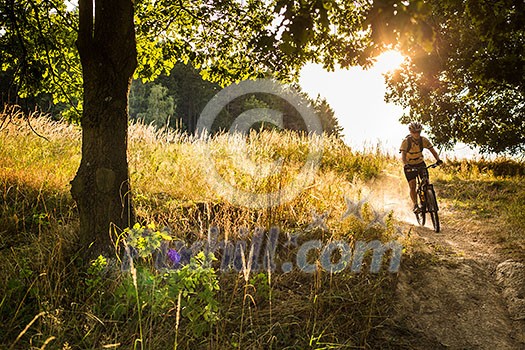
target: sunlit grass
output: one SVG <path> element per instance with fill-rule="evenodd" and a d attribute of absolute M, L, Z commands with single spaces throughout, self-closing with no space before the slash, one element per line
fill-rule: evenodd
<path fill-rule="evenodd" d="M 291 132 L 252 133 L 247 137 L 223 134 L 208 139 L 195 137 L 133 123 L 129 130 L 129 154 L 130 174 L 137 217 L 140 222 L 168 226 L 173 234 L 192 240 L 204 238 L 210 226 L 217 226 L 226 239 L 237 239 L 242 226 L 251 234 L 256 227 L 280 226 L 283 240 L 288 233 L 301 233 L 301 241 L 311 235 L 327 240 L 333 237 L 348 240 L 387 237 L 387 233 L 352 218 L 341 219 L 346 209 L 345 196 L 358 196 L 358 185 L 380 174 L 389 158 L 385 156 L 353 152 L 338 139 L 327 137 L 308 138 Z M 3 267 L 0 278 L 7 282 L 1 291 L 0 310 L 2 325 L 0 340 L 10 345 L 20 336 L 15 347 L 49 342 L 56 348 L 131 347 L 159 348 L 173 347 L 174 313 L 156 314 L 150 307 L 128 309 L 135 299 L 129 299 L 120 291 L 127 277 L 114 264 L 100 276 L 85 270 L 86 262 L 82 262 L 76 246 L 78 223 L 75 206 L 69 193 L 70 185 L 80 161 L 80 129 L 76 126 L 41 118 L 31 118 L 29 127 L 23 116 L 19 115 L 5 123 L 0 133 L 1 229 L 0 263 Z M 302 346 L 327 343 L 338 344 L 365 344 L 370 338 L 371 328 L 385 317 L 389 304 L 378 304 L 373 295 L 383 293 L 392 280 L 385 271 L 378 275 L 323 274 L 302 276 L 296 272 L 280 276 L 256 272 L 220 275 L 220 320 L 203 339 L 192 338 L 192 322 L 181 318 L 177 341 L 182 349 L 206 346 L 215 349 Z M 313 149 L 323 148 L 324 152 L 313 178 L 296 196 L 285 202 L 272 203 L 268 208 L 250 208 L 234 205 L 212 187 L 204 166 L 206 152 L 211 153 L 214 165 L 224 180 L 245 191 L 264 195 L 292 184 L 314 143 Z M 325 213 L 328 232 L 306 230 L 314 217 Z M 139 324 L 145 343 L 137 343 Z M 303 288 L 292 287 L 300 278 Z M 328 312 L 344 307 L 345 313 Z M 306 322 L 296 323 L 295 317 L 305 318 Z M 116 315 L 107 310 L 121 310 Z"/>
<path fill-rule="evenodd" d="M 355 194 L 356 190 L 353 185 L 358 181 L 364 181 L 379 175 L 388 161 L 388 156 L 365 154 L 352 151 L 339 140 L 333 137 L 302 138 L 293 132 L 270 131 L 262 133 L 253 133 L 248 136 L 223 134 L 207 139 L 159 130 L 149 126 L 135 124 L 130 126 L 130 163 L 132 184 L 134 188 L 137 213 L 146 222 L 152 221 L 169 226 L 178 231 L 195 230 L 197 221 L 204 220 L 201 209 L 213 207 L 214 217 L 206 224 L 219 226 L 228 230 L 231 226 L 266 227 L 290 223 L 293 229 L 304 227 L 312 220 L 312 209 L 319 213 L 330 210 L 330 217 L 338 221 L 345 209 L 344 197 Z M 310 184 L 305 184 L 303 190 L 289 201 L 281 203 L 269 203 L 271 208 L 253 209 L 235 207 L 222 193 L 215 190 L 206 167 L 208 160 L 205 155 L 210 154 L 218 173 L 225 182 L 247 193 L 266 194 L 276 192 L 291 184 L 308 157 L 309 151 L 323 150 L 318 170 Z M 193 219 L 193 228 L 188 218 Z"/>
<path fill-rule="evenodd" d="M 37 136 L 20 116 L 9 121 L 0 132 L 0 265 L 0 279 L 7 282 L 0 286 L 0 343 L 10 345 L 23 333 L 15 348 L 41 347 L 47 341 L 57 349 L 84 348 L 140 348 L 138 341 L 142 330 L 144 348 L 173 348 L 176 341 L 180 348 L 241 349 L 282 348 L 356 348 L 382 344 L 376 332 L 387 319 L 392 306 L 391 296 L 395 288 L 395 276 L 384 271 L 376 275 L 343 273 L 332 275 L 322 271 L 312 275 L 295 271 L 287 274 L 262 272 L 225 273 L 217 276 L 220 286 L 218 320 L 202 337 L 193 337 L 192 321 L 183 317 L 177 322 L 177 300 L 170 301 L 173 308 L 157 312 L 153 305 L 160 287 L 153 285 L 146 266 L 142 266 L 137 287 L 146 303 L 137 307 L 127 274 L 121 272 L 114 257 L 108 257 L 108 267 L 97 272 L 85 268 L 76 246 L 79 219 L 68 189 L 80 161 L 80 129 L 76 126 L 41 118 L 30 119 L 33 129 L 45 138 Z M 222 134 L 206 139 L 132 123 L 129 130 L 129 160 L 134 202 L 138 220 L 144 224 L 155 223 L 159 227 L 167 226 L 176 237 L 192 240 L 205 238 L 211 226 L 217 226 L 223 238 L 238 239 L 240 227 L 247 228 L 250 237 L 256 227 L 279 226 L 284 241 L 287 234 L 298 234 L 301 241 L 313 238 L 324 240 L 343 239 L 348 242 L 398 239 L 408 246 L 411 238 L 404 232 L 368 225 L 372 218 L 371 207 L 365 205 L 361 219 L 342 216 L 347 209 L 346 198 L 359 199 L 365 197 L 366 188 L 388 173 L 396 183 L 403 180 L 399 162 L 377 151 L 355 152 L 333 137 L 306 138 L 291 132 L 252 133 L 248 136 Z M 504 228 L 498 236 L 512 255 L 511 244 L 523 242 L 524 187 L 520 176 L 505 176 L 491 163 L 458 162 L 431 172 L 440 199 L 458 210 L 458 219 L 468 212 L 479 221 L 490 219 Z M 265 208 L 251 208 L 235 205 L 211 186 L 205 156 L 208 152 L 223 179 L 246 191 L 261 194 L 270 193 L 291 184 L 307 158 L 312 143 L 323 150 L 318 169 L 312 180 L 293 198 Z M 315 216 L 324 214 L 327 231 L 308 228 Z M 38 315 L 40 315 L 24 334 L 23 329 Z M 292 252 L 283 252 L 285 257 L 293 258 Z M 389 191 L 392 182 L 379 191 Z"/>
<path fill-rule="evenodd" d="M 503 247 L 497 252 L 508 258 L 524 260 L 523 252 L 525 248 L 525 163 L 504 158 L 488 161 L 483 159 L 470 161 L 460 160 L 449 161 L 443 168 L 434 172 L 437 184 L 438 195 L 447 202 L 451 221 L 464 230 L 474 230 L 474 225 L 468 223 L 474 221 L 475 227 L 483 227 L 485 232 L 483 239 L 490 240 L 495 247 Z"/>

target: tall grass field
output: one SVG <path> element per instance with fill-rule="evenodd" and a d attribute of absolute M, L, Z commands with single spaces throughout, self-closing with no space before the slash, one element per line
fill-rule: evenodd
<path fill-rule="evenodd" d="M 310 137 L 287 131 L 267 131 L 246 135 L 221 134 L 208 138 L 191 136 L 171 130 L 158 130 L 151 125 L 131 124 L 129 128 L 129 159 L 133 198 L 138 224 L 125 230 L 114 230 L 115 254 L 84 262 L 78 243 L 79 216 L 70 194 L 70 184 L 80 163 L 81 131 L 78 126 L 36 115 L 28 117 L 15 113 L 3 113 L 0 134 L 0 338 L 0 349 L 359 349 L 387 347 L 390 342 L 381 331 L 389 326 L 397 275 L 388 271 L 389 253 L 385 254 L 380 272 L 370 272 L 371 254 L 365 255 L 363 268 L 358 272 L 346 269 L 334 274 L 319 267 L 311 274 L 295 268 L 283 272 L 282 261 L 294 262 L 298 247 L 306 241 L 316 239 L 323 242 L 344 241 L 352 247 L 359 241 L 397 242 L 403 246 L 403 262 L 411 256 L 411 230 L 395 207 L 386 207 L 367 198 L 368 190 L 394 178 L 404 190 L 399 160 L 376 149 L 356 153 L 336 137 L 322 136 Z M 525 245 L 522 237 L 524 208 L 523 164 L 518 162 L 449 161 L 447 165 L 434 173 L 438 194 L 446 207 L 501 226 L 497 237 L 505 254 L 516 257 Z M 237 205 L 212 184 L 207 163 L 211 154 L 217 174 L 225 181 L 248 193 L 260 194 L 273 193 L 293 184 L 312 147 L 323 151 L 313 177 L 291 198 L 269 197 L 267 205 L 256 207 Z M 214 255 L 203 252 L 186 257 L 179 243 L 208 242 L 211 234 L 241 250 L 241 261 L 236 262 L 237 269 L 221 270 L 224 250 Z M 267 240 L 273 228 L 278 228 L 276 247 L 278 266 L 255 269 L 246 259 L 251 242 L 260 234 Z M 362 203 L 352 215 L 347 215 L 349 203 Z M 170 258 L 159 265 L 159 254 L 162 250 Z M 314 253 L 309 263 L 320 265 Z M 341 258 L 335 252 L 332 261 Z M 407 192 L 394 194 L 407 197 Z M 404 205 L 406 197 L 397 203 Z"/>

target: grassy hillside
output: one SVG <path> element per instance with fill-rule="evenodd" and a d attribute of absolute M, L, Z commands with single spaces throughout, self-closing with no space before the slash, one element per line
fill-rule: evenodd
<path fill-rule="evenodd" d="M 525 163 L 506 159 L 500 159 L 489 161 L 481 159 L 473 161 L 456 160 L 448 162 L 444 167 L 437 172 L 436 183 L 440 196 L 445 202 L 447 210 L 453 224 L 461 225 L 465 230 L 469 230 L 470 225 L 474 231 L 480 229 L 475 227 L 483 227 L 481 234 L 483 240 L 487 241 L 502 257 L 521 261 L 525 261 Z"/>
<path fill-rule="evenodd" d="M 207 140 L 161 131 L 139 124 L 131 124 L 129 157 L 136 212 L 141 226 L 120 234 L 119 238 L 138 249 L 134 264 L 123 271 L 117 254 L 90 262 L 82 261 L 77 244 L 78 217 L 69 192 L 69 184 L 80 162 L 80 132 L 77 127 L 41 118 L 31 120 L 32 128 L 46 139 L 36 135 L 22 118 L 13 118 L 0 132 L 0 282 L 0 348 L 94 349 L 109 348 L 164 349 L 168 348 L 191 349 L 284 349 L 377 348 L 389 344 L 380 331 L 388 323 L 396 276 L 383 267 L 379 273 L 368 272 L 369 258 L 360 274 L 346 270 L 333 274 L 320 270 L 312 274 L 295 269 L 285 274 L 281 269 L 251 271 L 246 262 L 241 261 L 241 271 L 219 271 L 221 260 L 210 261 L 203 255 L 176 269 L 159 271 L 154 249 L 160 240 L 179 239 L 189 243 L 207 239 L 211 227 L 217 227 L 221 239 L 250 241 L 260 227 L 266 232 L 273 226 L 280 228 L 277 250 L 279 262 L 294 261 L 299 244 L 311 239 L 342 240 L 353 246 L 357 241 L 396 240 L 405 246 L 402 265 L 411 258 L 410 229 L 402 229 L 394 213 L 388 214 L 368 202 L 358 209 L 360 216 L 346 215 L 348 198 L 355 202 L 365 197 L 365 184 L 370 188 L 389 172 L 400 176 L 398 162 L 379 152 L 355 153 L 335 138 L 316 138 L 313 143 L 325 149 L 314 182 L 289 202 L 261 209 L 232 205 L 213 189 L 205 165 L 205 151 L 210 150 L 221 177 L 250 193 L 266 193 L 284 188 L 291 183 L 307 157 L 310 140 L 292 133 L 267 132 L 243 138 L 224 134 Z M 524 187 L 522 183 L 523 167 L 518 175 L 489 173 L 483 164 L 453 162 L 435 174 L 439 193 L 446 207 L 480 220 L 504 225 L 495 239 L 506 254 L 517 256 L 523 244 Z M 324 217 L 324 225 L 314 225 L 319 217 Z M 282 167 L 280 172 L 273 162 L 280 159 Z M 380 211 L 383 223 L 375 221 Z M 126 238 L 127 233 L 135 237 L 135 241 Z M 268 176 L 255 176 L 266 171 Z"/>

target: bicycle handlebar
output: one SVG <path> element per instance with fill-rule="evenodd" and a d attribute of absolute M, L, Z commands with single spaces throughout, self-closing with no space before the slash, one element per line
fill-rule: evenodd
<path fill-rule="evenodd" d="M 434 163 L 424 167 L 410 167 L 410 169 L 415 170 L 417 170 L 423 168 L 427 169 L 432 168 L 438 167 L 440 164 L 439 165 L 436 161 L 436 163 Z"/>

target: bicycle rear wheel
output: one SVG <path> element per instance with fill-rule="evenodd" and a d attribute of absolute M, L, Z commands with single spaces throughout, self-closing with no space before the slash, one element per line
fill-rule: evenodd
<path fill-rule="evenodd" d="M 438 211 L 438 206 L 435 193 L 432 187 L 428 188 L 430 189 L 427 189 L 426 195 L 429 212 L 433 224 L 434 230 L 437 233 L 441 232 L 440 231 L 440 225 Z"/>

